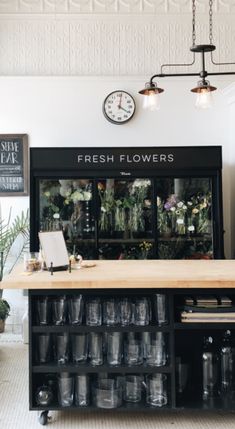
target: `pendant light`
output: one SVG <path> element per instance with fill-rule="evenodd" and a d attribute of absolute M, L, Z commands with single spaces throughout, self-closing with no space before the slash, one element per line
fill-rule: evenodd
<path fill-rule="evenodd" d="M 138 92 L 144 96 L 143 108 L 153 111 L 158 110 L 160 106 L 159 103 L 159 94 L 165 90 L 158 87 L 155 78 L 172 77 L 197 76 L 200 78 L 196 87 L 190 90 L 196 94 L 196 101 L 195 103 L 196 107 L 204 109 L 212 106 L 213 101 L 212 94 L 217 88 L 211 85 L 209 81 L 205 78 L 209 76 L 230 75 L 235 75 L 235 72 L 207 72 L 205 66 L 205 54 L 210 53 L 211 64 L 218 66 L 235 65 L 235 63 L 227 62 L 219 63 L 214 61 L 212 52 L 216 50 L 216 47 L 213 43 L 213 0 L 209 0 L 209 44 L 196 45 L 196 30 L 195 32 L 196 24 L 195 18 L 196 12 L 196 0 L 192 0 L 192 46 L 190 50 L 193 54 L 193 60 L 189 63 L 165 64 L 161 65 L 161 73 L 153 75 L 150 79 L 150 81 L 145 84 L 145 88 Z M 163 68 L 193 66 L 195 63 L 195 54 L 201 54 L 201 71 L 197 73 L 163 73 Z"/>

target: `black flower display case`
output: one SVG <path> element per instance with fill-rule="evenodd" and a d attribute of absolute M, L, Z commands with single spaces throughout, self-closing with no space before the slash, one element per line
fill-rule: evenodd
<path fill-rule="evenodd" d="M 109 148 L 31 148 L 31 195 L 30 199 L 31 213 L 31 251 L 37 251 L 39 246 L 38 239 L 38 231 L 63 230 L 69 253 L 80 254 L 86 259 L 219 259 L 224 257 L 223 240 L 222 186 L 221 181 L 222 157 L 221 147 L 217 146 L 197 147 Z"/>

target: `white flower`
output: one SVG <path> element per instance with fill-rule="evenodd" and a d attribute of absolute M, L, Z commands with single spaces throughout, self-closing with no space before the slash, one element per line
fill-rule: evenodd
<path fill-rule="evenodd" d="M 78 201 L 84 201 L 84 194 L 78 191 L 76 191 L 71 195 L 71 199 L 72 199 L 74 203 Z"/>
<path fill-rule="evenodd" d="M 60 214 L 58 213 L 54 213 L 53 218 L 55 219 L 59 219 L 60 218 Z"/>
<path fill-rule="evenodd" d="M 67 187 L 61 187 L 60 190 L 60 195 L 65 198 L 70 196 L 70 195 L 72 191 L 72 189 Z"/>
<path fill-rule="evenodd" d="M 60 185 L 65 188 L 70 188 L 72 185 L 72 181 L 70 180 L 59 180 Z"/>
<path fill-rule="evenodd" d="M 79 180 L 74 180 L 72 183 L 73 188 L 75 189 L 79 188 L 80 182 Z"/>
<path fill-rule="evenodd" d="M 175 207 L 171 207 L 170 210 L 174 212 L 176 209 Z"/>
<path fill-rule="evenodd" d="M 84 200 L 87 201 L 91 200 L 92 196 L 92 193 L 90 192 L 86 192 L 85 190 L 84 195 Z"/>
<path fill-rule="evenodd" d="M 181 201 L 177 203 L 177 206 L 180 208 L 184 207 L 183 206 L 183 202 Z"/>
<path fill-rule="evenodd" d="M 181 224 L 180 225 L 184 224 L 184 219 L 180 218 L 179 218 L 176 220 L 177 224 Z"/>
<path fill-rule="evenodd" d="M 192 206 L 192 202 L 188 201 L 187 204 L 188 206 Z"/>
<path fill-rule="evenodd" d="M 161 198 L 157 196 L 157 207 L 160 207 L 161 203 Z"/>
<path fill-rule="evenodd" d="M 101 210 L 104 214 L 106 211 L 106 209 L 102 206 L 101 205 Z"/>
<path fill-rule="evenodd" d="M 188 231 L 193 232 L 195 229 L 194 225 L 191 225 L 188 227 Z"/>
<path fill-rule="evenodd" d="M 185 205 L 183 205 L 183 209 L 186 210 L 187 208 L 187 206 Z"/>
<path fill-rule="evenodd" d="M 192 213 L 194 214 L 196 214 L 200 211 L 196 208 L 193 208 Z"/>
<path fill-rule="evenodd" d="M 144 205 L 147 207 L 151 207 L 151 200 L 147 200 L 147 198 L 144 202 Z M 159 205 L 158 206 L 159 208 Z"/>
<path fill-rule="evenodd" d="M 140 179 L 136 179 L 133 183 L 133 187 L 139 188 L 142 187 L 146 187 L 150 185 L 151 183 L 151 181 L 149 180 Z"/>

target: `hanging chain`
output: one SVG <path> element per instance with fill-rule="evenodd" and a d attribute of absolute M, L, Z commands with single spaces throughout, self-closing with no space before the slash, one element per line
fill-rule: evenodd
<path fill-rule="evenodd" d="M 195 20 L 196 8 L 196 0 L 192 0 L 192 46 L 195 46 L 196 38 L 196 24 Z"/>
<path fill-rule="evenodd" d="M 209 0 L 209 41 L 212 46 L 213 43 L 213 0 Z"/>

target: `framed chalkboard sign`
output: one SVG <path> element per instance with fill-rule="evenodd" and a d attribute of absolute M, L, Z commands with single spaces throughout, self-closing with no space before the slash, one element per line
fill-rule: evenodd
<path fill-rule="evenodd" d="M 29 157 L 28 136 L 25 134 L 8 134 L 6 135 L 0 134 L 0 196 L 24 196 L 28 195 L 29 189 Z"/>

